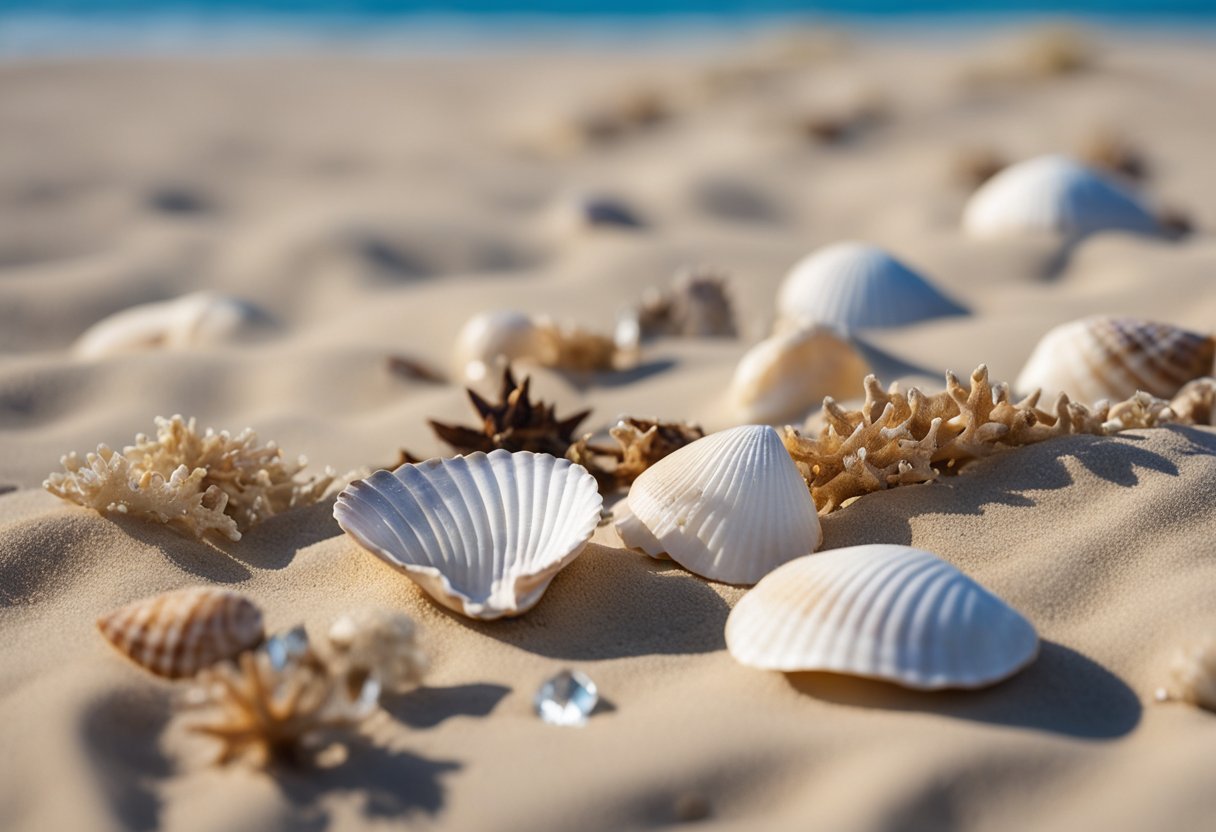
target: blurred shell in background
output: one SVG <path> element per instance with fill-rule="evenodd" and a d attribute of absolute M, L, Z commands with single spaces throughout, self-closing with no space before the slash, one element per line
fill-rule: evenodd
<path fill-rule="evenodd" d="M 622 317 L 619 327 L 634 327 L 641 338 L 662 336 L 703 337 L 733 337 L 737 334 L 734 310 L 727 289 L 727 276 L 718 270 L 702 267 L 690 267 L 681 270 L 667 289 L 653 288 L 647 291 L 638 307 Z M 618 334 L 618 341 L 628 340 L 628 336 Z"/>
<path fill-rule="evenodd" d="M 74 344 L 73 351 L 82 358 L 97 359 L 119 354 L 152 349 L 182 349 L 206 345 L 227 343 L 248 335 L 270 319 L 266 314 L 244 300 L 208 291 L 200 291 L 171 300 L 137 305 L 109 316 L 90 327 Z"/>
<path fill-rule="evenodd" d="M 620 330 L 612 337 L 591 332 L 572 324 L 555 322 L 544 316 L 535 316 L 512 310 L 498 310 L 477 314 L 468 320 L 458 335 L 454 352 L 457 375 L 466 382 L 479 382 L 496 375 L 511 363 L 517 362 L 565 370 L 585 372 L 628 368 L 637 360 L 637 341 L 629 341 Z"/>

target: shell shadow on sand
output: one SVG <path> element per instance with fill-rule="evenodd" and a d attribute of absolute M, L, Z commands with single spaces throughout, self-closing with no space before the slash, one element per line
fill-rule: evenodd
<path fill-rule="evenodd" d="M 102 791 L 123 827 L 130 830 L 151 830 L 160 828 L 161 801 L 157 794 L 156 783 L 172 775 L 172 766 L 160 749 L 159 737 L 170 716 L 169 698 L 160 690 L 141 689 L 138 693 L 127 690 L 114 691 L 92 702 L 81 718 L 81 734 Z"/>

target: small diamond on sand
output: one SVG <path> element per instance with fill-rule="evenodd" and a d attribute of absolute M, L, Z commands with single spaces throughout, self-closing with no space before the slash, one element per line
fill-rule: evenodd
<path fill-rule="evenodd" d="M 539 689 L 534 700 L 535 710 L 542 720 L 553 725 L 577 727 L 583 726 L 595 708 L 598 701 L 598 691 L 595 682 L 581 672 L 567 669 L 548 679 Z"/>

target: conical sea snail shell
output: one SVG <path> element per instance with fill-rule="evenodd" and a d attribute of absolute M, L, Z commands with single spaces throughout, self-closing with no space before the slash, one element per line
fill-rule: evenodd
<path fill-rule="evenodd" d="M 877 246 L 856 242 L 843 242 L 820 249 L 797 263 L 784 281 L 778 295 L 778 314 L 782 320 L 810 324 L 826 324 L 845 332 L 867 328 L 895 327 L 929 319 L 967 313 L 963 307 L 943 294 L 926 279 Z"/>
<path fill-rule="evenodd" d="M 1049 331 L 1040 341 L 1016 381 L 1017 391 L 1027 394 L 1040 388 L 1048 400 L 1063 392 L 1073 399 L 1090 405 L 1102 399 L 1123 400 L 1142 390 L 1162 399 L 1171 399 L 1188 381 L 1212 374 L 1216 348 L 1216 339 L 1169 325 L 1128 318 L 1096 316 L 1064 324 Z"/>
<path fill-rule="evenodd" d="M 904 546 L 875 544 L 843 548 L 797 559 L 772 572 L 738 603 L 727 620 L 725 635 L 729 652 L 741 663 L 756 668 L 787 671 L 827 671 L 886 680 L 914 689 L 979 688 L 1007 678 L 1032 661 L 1038 652 L 1038 637 L 1029 621 L 959 570 L 929 552 Z"/>
<path fill-rule="evenodd" d="M 519 615 L 536 604 L 556 574 L 578 556 L 598 525 L 602 503 L 595 480 L 583 467 L 544 453 L 495 451 L 404 465 L 392 472 L 381 470 L 341 491 L 333 512 L 341 527 L 364 548 L 403 572 L 440 603 L 471 618 L 488 619 Z"/>
<path fill-rule="evenodd" d="M 737 365 L 728 393 L 731 407 L 739 420 L 749 422 L 776 423 L 799 420 L 828 396 L 846 398 L 854 395 L 860 382 L 871 370 L 859 351 L 830 327 L 808 326 L 776 334 L 752 347 Z"/>
<path fill-rule="evenodd" d="M 157 348 L 178 349 L 229 341 L 245 335 L 268 317 L 246 301 L 208 291 L 199 291 L 168 301 L 141 304 L 118 312 L 96 323 L 80 336 L 72 348 L 75 353 L 84 358 L 97 359 L 121 353 Z"/>
<path fill-rule="evenodd" d="M 746 425 L 706 436 L 670 454 L 642 473 L 633 484 L 627 498 L 628 508 L 617 515 L 617 529 L 624 543 L 654 556 L 659 549 L 690 571 L 709 579 L 736 584 L 752 584 L 783 562 L 812 552 L 822 542 L 819 521 L 809 490 L 775 431 L 769 426 Z"/>
<path fill-rule="evenodd" d="M 204 668 L 257 646 L 264 637 L 262 613 L 255 603 L 240 594 L 224 589 L 201 587 L 180 590 L 133 602 L 98 619 L 97 625 L 101 633 L 121 652 L 152 673 L 173 679 L 193 676 Z"/>
<path fill-rule="evenodd" d="M 1035 158 L 1009 167 L 996 174 L 975 192 L 965 208 L 963 226 L 968 233 L 978 237 L 996 237 L 1039 233 L 1082 235 L 1105 230 L 1119 230 L 1150 234 L 1161 233 L 1160 224 L 1149 209 L 1134 192 L 1115 180 L 1063 156 L 1050 155 Z"/>

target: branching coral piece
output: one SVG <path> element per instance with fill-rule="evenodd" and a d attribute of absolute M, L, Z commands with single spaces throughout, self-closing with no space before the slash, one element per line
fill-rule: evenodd
<path fill-rule="evenodd" d="M 199 538 L 212 530 L 239 541 L 242 531 L 270 517 L 296 507 L 314 503 L 324 495 L 335 477 L 332 471 L 307 480 L 296 479 L 307 460 L 287 461 L 273 441 L 259 447 L 256 434 L 248 429 L 233 437 L 228 432 L 198 431 L 195 420 L 175 416 L 170 419 L 156 418 L 157 432 L 155 439 L 142 434 L 121 455 L 102 445 L 82 463 L 75 453 L 62 458 L 65 473 L 52 473 L 43 486 L 59 497 L 105 512 L 127 513 L 167 524 Z"/>
<path fill-rule="evenodd" d="M 601 490 L 605 492 L 627 487 L 646 469 L 679 448 L 705 436 L 701 427 L 675 422 L 666 422 L 628 417 L 623 419 L 608 432 L 617 443 L 617 447 L 594 445 L 591 441 L 592 434 L 587 434 L 571 446 L 566 455 L 570 460 L 587 468 L 596 478 Z"/>
<path fill-rule="evenodd" d="M 965 387 L 953 373 L 946 374 L 946 391 L 931 396 L 911 387 L 906 394 L 895 385 L 884 391 L 873 375 L 864 379 L 865 399 L 859 410 L 847 411 L 830 398 L 825 400 L 816 435 L 805 436 L 787 426 L 783 442 L 808 483 L 819 512 L 823 515 L 864 494 L 900 485 L 932 481 L 944 472 L 956 472 L 971 462 L 1010 449 L 1069 434 L 1105 435 L 1128 429 L 1156 427 L 1171 422 L 1193 423 L 1209 416 L 1216 393 L 1216 381 L 1204 378 L 1186 386 L 1172 404 L 1142 392 L 1112 406 L 1102 401 L 1091 407 L 1072 402 L 1062 394 L 1050 411 L 1040 409 L 1038 391 L 1017 403 L 1010 398 L 1008 385 L 990 383 L 986 366 L 979 366 Z"/>

